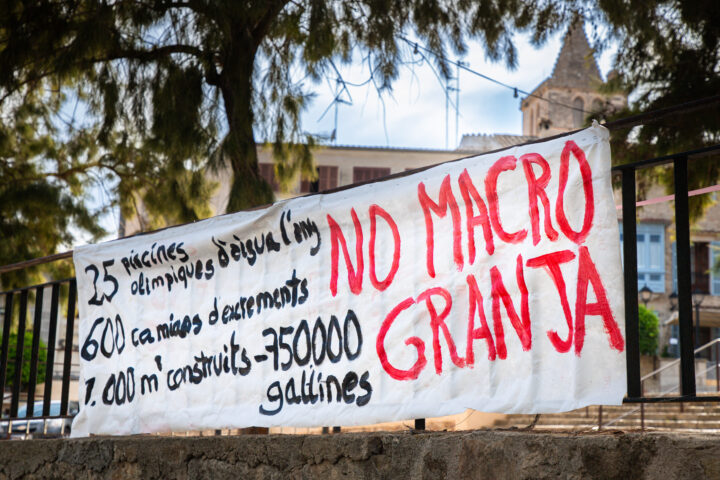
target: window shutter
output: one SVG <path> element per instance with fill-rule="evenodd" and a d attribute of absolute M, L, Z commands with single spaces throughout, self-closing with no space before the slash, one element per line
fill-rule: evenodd
<path fill-rule="evenodd" d="M 647 240 L 647 236 L 643 230 L 638 224 L 637 229 L 637 262 L 638 272 L 644 271 L 649 268 L 649 246 Z"/>
<path fill-rule="evenodd" d="M 319 175 L 319 190 L 324 191 L 332 189 L 337 188 L 338 184 L 338 166 L 320 166 L 318 171 Z"/>
<path fill-rule="evenodd" d="M 710 264 L 711 286 L 711 291 L 712 295 L 720 295 L 720 242 L 712 242 L 709 249 L 710 253 Z"/>
<path fill-rule="evenodd" d="M 651 224 L 639 223 L 637 226 L 637 258 L 638 282 L 638 290 L 643 288 L 646 284 L 653 292 L 660 293 L 665 292 L 665 262 L 664 225 L 660 224 Z M 624 238 L 622 230 L 622 224 L 620 224 L 620 236 L 621 246 Z M 624 253 L 621 248 L 621 258 L 624 265 Z"/>
<path fill-rule="evenodd" d="M 317 182 L 311 182 L 307 180 L 301 180 L 300 193 L 321 192 L 332 189 L 337 188 L 338 184 L 338 166 L 317 166 L 318 179 Z M 317 187 L 314 190 L 313 187 Z"/>
<path fill-rule="evenodd" d="M 677 251 L 676 242 L 672 242 L 671 246 L 672 254 L 672 288 L 673 292 L 678 292 L 677 279 Z"/>
<path fill-rule="evenodd" d="M 644 239 L 644 264 L 642 269 L 644 274 L 644 283 L 655 292 L 665 292 L 665 259 L 664 236 L 664 225 L 660 224 L 641 224 L 638 231 L 642 231 Z M 642 284 L 638 286 L 642 289 Z"/>
<path fill-rule="evenodd" d="M 658 231 L 648 233 L 648 270 L 660 271 L 664 270 L 664 247 L 663 231 Z"/>
<path fill-rule="evenodd" d="M 267 181 L 270 185 L 273 191 L 278 191 L 279 187 L 278 183 L 277 183 L 274 171 L 274 165 L 271 163 L 259 163 L 259 172 L 261 177 Z"/>
<path fill-rule="evenodd" d="M 353 167 L 353 183 L 359 183 L 369 181 L 386 176 L 390 175 L 390 168 L 368 167 Z"/>

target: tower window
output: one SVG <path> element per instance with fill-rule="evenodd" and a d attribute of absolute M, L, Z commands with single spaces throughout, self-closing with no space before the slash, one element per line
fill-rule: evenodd
<path fill-rule="evenodd" d="M 574 108 L 573 113 L 573 128 L 582 128 L 584 121 L 584 101 L 579 97 L 574 100 L 573 105 Z"/>

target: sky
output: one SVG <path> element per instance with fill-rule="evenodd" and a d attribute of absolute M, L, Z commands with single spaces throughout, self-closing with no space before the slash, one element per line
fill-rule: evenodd
<path fill-rule="evenodd" d="M 385 95 L 385 110 L 373 86 L 349 87 L 352 98 L 352 105 L 340 104 L 338 110 L 337 145 L 349 145 L 441 149 L 446 149 L 445 93 L 428 63 L 403 69 L 393 88 L 392 96 Z M 521 97 L 513 99 L 513 91 L 497 85 L 468 72 L 460 71 L 459 120 L 456 128 L 456 114 L 452 104 L 449 109 L 447 148 L 456 149 L 462 134 L 493 133 L 521 134 L 521 113 L 519 109 Z M 530 44 L 528 35 L 515 35 L 518 54 L 517 68 L 509 71 L 504 62 L 494 63 L 486 60 L 482 46 L 478 43 L 468 42 L 468 52 L 462 59 L 450 55 L 451 60 L 461 60 L 469 64 L 470 68 L 502 82 L 529 92 L 550 75 L 561 46 L 564 31 L 552 36 L 539 50 Z M 309 133 L 330 135 L 334 127 L 334 106 L 322 117 L 335 96 L 335 82 L 315 86 L 316 97 L 303 116 L 303 128 Z M 346 82 L 361 83 L 369 76 L 359 68 L 350 66 L 340 69 Z M 603 76 L 607 75 L 612 63 L 612 50 L 608 49 L 597 60 Z M 451 92 L 451 102 L 455 104 L 455 92 Z"/>
<path fill-rule="evenodd" d="M 448 135 L 446 144 L 445 93 L 432 69 L 426 63 L 402 69 L 391 93 L 384 96 L 384 107 L 373 86 L 349 87 L 351 98 L 343 95 L 343 100 L 351 100 L 351 104 L 339 104 L 336 145 L 372 146 L 401 148 L 456 149 L 463 134 L 491 133 L 522 134 L 520 104 L 521 97 L 513 98 L 513 91 L 464 71 L 460 71 L 459 114 L 456 118 L 455 107 L 455 91 L 451 95 L 451 104 L 448 110 Z M 503 62 L 486 61 L 483 47 L 478 43 L 468 42 L 468 52 L 462 59 L 450 55 L 450 60 L 462 60 L 471 68 L 504 83 L 529 92 L 550 75 L 562 44 L 563 31 L 553 36 L 539 49 L 530 44 L 528 35 L 515 35 L 518 54 L 517 69 L 509 70 Z M 335 125 L 333 101 L 335 97 L 336 82 L 332 81 L 307 87 L 317 94 L 302 117 L 304 131 L 329 136 Z M 361 83 L 368 78 L 367 70 L 356 64 L 339 67 L 345 82 Z M 107 239 L 117 236 L 118 215 L 116 210 L 102 217 L 101 222 L 108 233 Z M 595 58 L 604 77 L 610 69 L 612 61 L 612 49 Z M 93 206 L 107 205 L 110 201 L 109 193 L 98 187 L 93 193 Z M 80 238 L 80 244 L 87 243 L 88 239 Z"/>

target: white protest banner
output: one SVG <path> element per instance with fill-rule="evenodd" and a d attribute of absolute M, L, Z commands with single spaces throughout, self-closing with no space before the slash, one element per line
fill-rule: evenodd
<path fill-rule="evenodd" d="M 257 426 L 309 426 L 362 424 L 454 414 L 470 408 L 488 412 L 537 413 L 566 411 L 591 404 L 620 404 L 626 387 L 622 277 L 617 217 L 612 195 L 608 130 L 597 125 L 569 136 L 443 164 L 420 172 L 339 191 L 282 201 L 262 210 L 235 213 L 126 239 L 75 249 L 80 311 L 81 409 L 73 424 L 72 435 L 143 433 Z"/>

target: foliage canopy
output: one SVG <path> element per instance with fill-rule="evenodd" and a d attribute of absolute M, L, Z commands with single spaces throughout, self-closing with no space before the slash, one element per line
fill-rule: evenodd
<path fill-rule="evenodd" d="M 489 57 L 515 65 L 516 53 L 511 36 L 516 29 L 532 29 L 538 43 L 559 27 L 563 12 L 552 2 L 514 0 L 502 2 L 373 0 L 346 2 L 323 0 L 287 1 L 135 1 L 48 0 L 36 2 L 9 1 L 0 14 L 0 95 L 3 111 L 12 112 L 34 94 L 43 103 L 55 103 L 55 115 L 68 118 L 66 99 L 80 99 L 81 121 L 72 115 L 62 141 L 74 144 L 73 160 L 78 170 L 97 169 L 114 180 L 115 193 L 125 216 L 132 216 L 134 203 L 146 196 L 145 207 L 169 221 L 191 221 L 209 214 L 204 207 L 213 189 L 205 180 L 205 167 L 228 168 L 233 178 L 228 212 L 272 201 L 272 191 L 257 173 L 256 138 L 272 141 L 277 175 L 282 182 L 300 173 L 307 177 L 315 176 L 310 152 L 315 140 L 301 129 L 300 114 L 312 94 L 305 83 L 339 75 L 338 64 L 350 62 L 354 53 L 360 53 L 375 86 L 381 91 L 389 89 L 404 60 L 413 54 L 400 38 L 408 33 L 434 50 L 464 52 L 466 38 L 481 40 Z M 449 75 L 449 67 L 438 58 L 439 71 Z"/>
<path fill-rule="evenodd" d="M 720 142 L 720 8 L 715 0 L 601 0 L 598 20 L 611 27 L 606 38 L 616 40 L 619 46 L 614 65 L 619 76 L 608 82 L 607 89 L 621 89 L 631 94 L 632 103 L 628 108 L 615 114 L 609 120 L 674 106 L 702 99 L 714 98 L 704 108 L 678 112 L 670 116 L 651 121 L 640 127 L 613 132 L 613 153 L 615 161 L 625 163 L 683 151 L 693 150 Z M 689 182 L 691 190 L 713 185 L 720 179 L 720 156 L 715 155 L 692 159 L 689 163 Z M 669 168 L 657 168 L 642 179 L 641 189 L 656 183 L 664 184 L 671 191 L 673 187 L 673 170 Z M 691 216 L 697 219 L 712 200 L 709 195 L 690 197 Z"/>
<path fill-rule="evenodd" d="M 570 0 L 441 1 L 437 0 L 291 0 L 165 0 L 100 2 L 92 0 L 8 0 L 0 9 L 0 178 L 0 197 L 6 207 L 0 214 L 0 236 L 14 240 L 0 248 L 0 264 L 49 253 L 69 239 L 70 226 L 98 236 L 97 212 L 91 211 L 82 197 L 92 181 L 108 185 L 125 218 L 133 217 L 140 201 L 150 217 L 143 230 L 209 216 L 208 202 L 215 188 L 206 175 L 207 167 L 232 177 L 227 212 L 272 202 L 271 188 L 258 174 L 256 144 L 260 140 L 272 143 L 277 176 L 282 184 L 299 175 L 315 177 L 310 151 L 316 140 L 302 129 L 299 116 L 312 97 L 312 84 L 324 78 L 341 79 L 339 66 L 360 57 L 372 84 L 381 92 L 389 90 L 404 62 L 412 60 L 413 50 L 401 38 L 411 37 L 439 54 L 435 59 L 441 75 L 449 76 L 448 53 L 463 54 L 468 40 L 479 40 L 489 57 L 514 67 L 518 58 L 512 39 L 515 31 L 528 31 L 537 45 L 579 17 L 607 30 L 597 43 L 619 39 L 617 69 L 621 74 L 606 87 L 634 90 L 639 100 L 620 116 L 703 97 L 720 91 L 718 68 L 719 10 L 712 0 L 601 0 L 597 2 Z M 620 138 L 613 152 L 627 161 L 718 141 L 720 121 L 717 107 L 708 115 L 645 126 Z M 701 186 L 720 175 L 718 162 L 706 160 L 691 172 L 692 185 Z"/>

